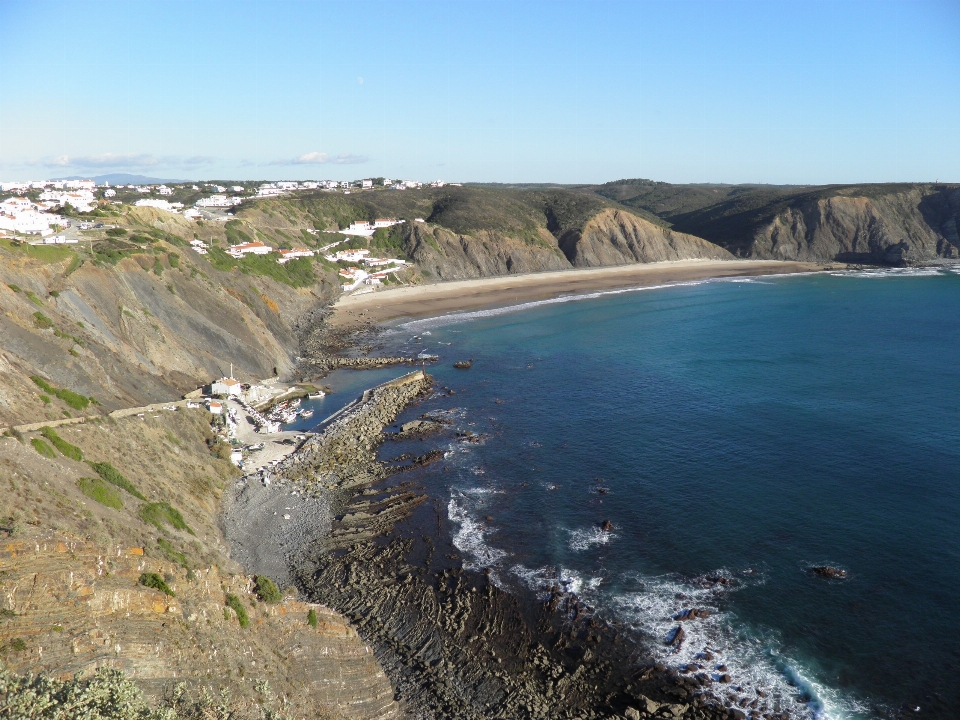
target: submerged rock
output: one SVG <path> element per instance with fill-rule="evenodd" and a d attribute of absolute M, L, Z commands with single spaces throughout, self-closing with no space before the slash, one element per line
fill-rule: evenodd
<path fill-rule="evenodd" d="M 846 579 L 848 575 L 847 571 L 834 566 L 816 566 L 810 569 L 815 574 L 820 577 L 832 579 Z"/>

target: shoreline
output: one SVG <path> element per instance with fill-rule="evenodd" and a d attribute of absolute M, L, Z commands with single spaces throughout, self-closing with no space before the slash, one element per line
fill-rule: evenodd
<path fill-rule="evenodd" d="M 360 325 L 378 325 L 393 321 L 420 319 L 467 311 L 516 305 L 573 295 L 732 277 L 750 277 L 810 273 L 847 268 L 842 264 L 825 264 L 811 262 L 752 260 L 684 260 L 608 267 L 576 269 L 446 282 L 389 289 L 355 295 L 342 295 L 333 305 L 326 322 L 331 329 L 342 331 Z"/>

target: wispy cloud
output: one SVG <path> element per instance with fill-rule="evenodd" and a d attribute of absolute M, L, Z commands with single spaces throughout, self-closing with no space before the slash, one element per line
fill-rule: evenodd
<path fill-rule="evenodd" d="M 360 164 L 369 161 L 366 156 L 350 154 L 342 154 L 331 157 L 328 153 L 320 152 L 310 152 L 293 159 L 276 160 L 267 164 L 272 165 L 297 165 L 320 164 Z"/>
<path fill-rule="evenodd" d="M 160 163 L 159 159 L 152 155 L 140 153 L 107 153 L 98 155 L 76 156 L 62 155 L 52 159 L 42 160 L 36 163 L 48 167 L 107 168 L 138 168 L 154 166 Z"/>
<path fill-rule="evenodd" d="M 193 167 L 212 164 L 216 161 L 215 157 L 198 155 L 185 158 L 174 156 L 164 156 L 160 157 L 147 153 L 103 153 L 105 154 L 80 156 L 64 155 L 27 162 L 28 165 L 52 168 L 105 169 L 138 169 L 159 166 L 170 166 Z"/>
<path fill-rule="evenodd" d="M 216 159 L 210 156 L 193 156 L 183 160 L 181 164 L 185 166 L 196 166 L 213 164 Z"/>

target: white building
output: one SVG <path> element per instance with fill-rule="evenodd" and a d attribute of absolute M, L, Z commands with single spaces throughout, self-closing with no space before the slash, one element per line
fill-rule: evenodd
<path fill-rule="evenodd" d="M 0 203 L 0 230 L 4 230 L 28 234 L 39 234 L 46 235 L 52 233 L 51 226 L 66 226 L 65 222 L 61 216 L 40 211 L 39 207 L 25 198 L 12 197 Z"/>
<path fill-rule="evenodd" d="M 397 220 L 393 218 L 381 218 L 375 220 L 374 224 L 374 228 L 382 228 L 389 227 L 394 225 L 401 224 L 406 221 L 401 220 Z"/>
<path fill-rule="evenodd" d="M 300 184 L 305 189 L 318 189 L 318 183 L 311 181 L 306 181 Z"/>
<path fill-rule="evenodd" d="M 313 257 L 314 253 L 313 251 L 306 249 L 292 249 L 288 250 L 280 250 L 279 252 L 281 256 L 278 261 L 280 264 L 284 264 L 289 261 L 298 258 L 309 257 Z"/>
<path fill-rule="evenodd" d="M 244 190 L 243 186 L 240 186 L 236 185 L 231 187 L 231 191 L 234 192 L 244 192 Z"/>
<path fill-rule="evenodd" d="M 242 387 L 240 381 L 231 377 L 225 377 L 211 383 L 211 395 L 240 395 L 242 391 Z"/>
<path fill-rule="evenodd" d="M 113 188 L 109 188 L 105 190 L 104 189 L 103 195 L 108 198 L 110 197 L 114 197 L 116 196 L 116 192 Z"/>
<path fill-rule="evenodd" d="M 226 195 L 216 194 L 206 198 L 201 198 L 194 204 L 198 207 L 231 207 L 242 202 L 242 198 L 238 197 L 227 197 Z"/>
<path fill-rule="evenodd" d="M 275 185 L 265 184 L 259 188 L 257 193 L 258 197 L 268 197 L 281 195 L 287 192 Z"/>
<path fill-rule="evenodd" d="M 190 244 L 193 249 L 200 254 L 208 254 L 207 247 L 203 242 L 197 239 L 195 239 L 190 241 Z M 185 211 L 184 215 L 186 216 L 189 211 Z"/>
<path fill-rule="evenodd" d="M 370 250 L 361 249 L 356 250 L 347 250 L 339 251 L 332 256 L 329 256 L 328 259 L 333 262 L 337 262 L 341 261 L 348 262 L 361 262 L 370 254 Z"/>
<path fill-rule="evenodd" d="M 94 190 L 96 186 L 95 180 L 71 180 L 65 182 L 65 188 L 71 189 Z"/>
<path fill-rule="evenodd" d="M 160 185 L 157 189 L 157 192 L 161 195 L 172 195 L 174 190 L 164 185 Z"/>
<path fill-rule="evenodd" d="M 179 209 L 183 207 L 183 204 L 178 202 L 170 203 L 169 201 L 157 199 L 141 199 L 134 203 L 135 206 L 144 207 L 151 207 L 175 213 L 179 211 Z"/>
<path fill-rule="evenodd" d="M 248 254 L 261 255 L 266 255 L 274 250 L 270 247 L 258 241 L 251 242 L 235 245 L 228 248 L 227 253 L 234 257 L 239 259 Z"/>
<path fill-rule="evenodd" d="M 361 187 L 364 189 L 372 189 L 373 185 L 373 181 L 370 179 L 365 179 L 361 181 Z"/>
<path fill-rule="evenodd" d="M 299 183 L 294 181 L 282 181 L 275 183 L 277 187 L 283 190 L 294 190 L 299 187 Z"/>
<path fill-rule="evenodd" d="M 40 241 L 31 242 L 30 245 L 50 245 L 73 244 L 78 244 L 79 240 L 75 237 L 70 237 L 62 235 L 51 235 Z"/>

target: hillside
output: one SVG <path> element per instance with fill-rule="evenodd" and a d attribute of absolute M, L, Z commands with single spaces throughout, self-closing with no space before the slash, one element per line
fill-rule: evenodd
<path fill-rule="evenodd" d="M 194 697 L 199 688 L 228 692 L 238 707 L 258 707 L 269 698 L 284 698 L 284 712 L 294 717 L 387 719 L 398 716 L 391 687 L 369 649 L 343 617 L 325 607 L 300 601 L 296 590 L 281 588 L 280 597 L 259 597 L 254 580 L 232 559 L 219 525 L 221 496 L 239 473 L 231 464 L 210 451 L 212 435 L 206 410 L 180 410 L 142 418 L 110 419 L 57 429 L 61 449 L 46 457 L 33 442 L 50 440 L 39 433 L 0 438 L 0 469 L 5 495 L 0 517 L 0 665 L 20 674 L 39 672 L 61 677 L 85 674 L 102 665 L 122 670 L 152 697 L 170 694 L 178 683 L 185 683 Z"/>
<path fill-rule="evenodd" d="M 827 262 L 831 261 L 895 265 L 957 259 L 960 248 L 957 225 L 960 220 L 960 186 L 931 184 L 906 184 L 844 185 L 813 187 L 730 185 L 677 185 L 641 180 L 626 180 L 588 188 L 593 192 L 632 208 L 655 213 L 673 229 L 700 237 L 722 246 L 738 257 Z"/>

